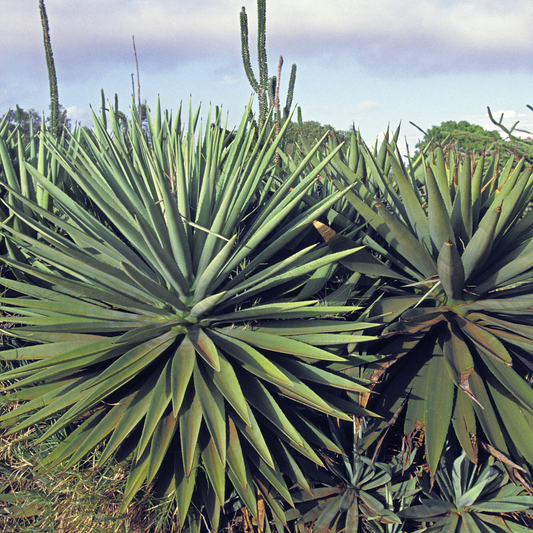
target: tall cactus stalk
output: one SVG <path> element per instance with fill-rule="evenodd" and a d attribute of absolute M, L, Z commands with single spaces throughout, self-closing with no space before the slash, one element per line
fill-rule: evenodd
<path fill-rule="evenodd" d="M 283 111 L 283 120 L 286 120 L 289 116 L 292 105 L 293 96 L 294 92 L 296 77 L 297 68 L 296 64 L 292 64 L 289 80 L 289 83 L 286 101 Z"/>
<path fill-rule="evenodd" d="M 135 61 L 137 76 L 137 89 L 138 107 L 138 111 L 140 119 L 142 124 L 144 118 L 143 113 L 143 107 L 141 103 L 140 77 L 136 48 L 135 41 L 135 36 L 132 36 L 134 53 Z M 133 73 L 132 76 L 132 83 L 134 86 L 133 77 Z M 133 97 L 135 96 L 133 93 Z"/>
<path fill-rule="evenodd" d="M 268 79 L 268 71 L 266 47 L 266 0 L 257 0 L 258 16 L 258 50 L 259 80 L 255 75 L 251 64 L 248 35 L 248 20 L 246 10 L 243 6 L 240 15 L 241 41 L 241 48 L 244 68 L 251 87 L 258 96 L 259 104 L 259 129 L 264 128 L 269 107 L 274 107 L 274 114 L 277 131 L 281 128 L 282 123 L 289 115 L 293 97 L 296 75 L 296 64 L 292 66 L 286 103 L 283 109 L 283 118 L 280 110 L 279 93 L 281 70 L 284 58 L 280 56 L 278 67 L 278 75 Z"/>
<path fill-rule="evenodd" d="M 43 30 L 44 43 L 50 88 L 50 101 L 51 115 L 50 119 L 51 127 L 51 131 L 54 137 L 57 137 L 59 133 L 59 104 L 57 79 L 51 43 L 49 25 L 44 0 L 39 0 L 40 13 Z"/>
<path fill-rule="evenodd" d="M 268 108 L 267 99 L 267 88 L 268 72 L 266 48 L 266 0 L 258 0 L 258 46 L 259 82 L 256 78 L 251 64 L 248 37 L 248 19 L 244 5 L 240 13 L 241 43 L 242 55 L 244 68 L 251 87 L 258 96 L 259 102 L 259 126 L 262 130 L 267 113 Z"/>
<path fill-rule="evenodd" d="M 283 64 L 283 58 L 284 57 L 280 56 L 278 66 L 278 71 L 277 78 L 275 82 L 274 107 L 275 111 L 276 133 L 279 134 L 281 126 L 281 119 L 279 97 L 280 88 L 281 72 Z"/>

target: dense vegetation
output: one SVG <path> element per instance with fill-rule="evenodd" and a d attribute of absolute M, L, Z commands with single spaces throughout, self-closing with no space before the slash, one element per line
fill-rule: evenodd
<path fill-rule="evenodd" d="M 2 395 L 0 457 L 0 523 L 4 531 L 230 531 L 357 532 L 527 532 L 533 524 L 533 390 L 530 385 L 533 366 L 533 169 L 519 153 L 464 147 L 433 130 L 413 159 L 400 155 L 397 131 L 371 150 L 356 131 L 335 133 L 280 109 L 276 79 L 267 77 L 264 35 L 265 1 L 260 0 L 260 74 L 257 80 L 249 63 L 246 13 L 241 13 L 244 64 L 251 84 L 263 99 L 256 117 L 250 102 L 237 128 L 229 128 L 218 110 L 209 110 L 204 125 L 196 108 L 172 113 L 131 104 L 131 118 L 105 99 L 92 129 L 61 126 L 60 113 L 48 124 L 21 110 L 6 114 L 0 124 L 1 247 Z M 286 103 L 290 109 L 295 69 Z"/>
<path fill-rule="evenodd" d="M 433 126 L 424 133 L 424 137 L 417 148 L 421 149 L 431 141 L 435 146 L 439 144 L 449 145 L 453 143 L 461 151 L 466 153 L 467 151 L 471 153 L 476 152 L 479 154 L 496 143 L 503 141 L 498 131 L 487 131 L 482 127 L 463 120 L 458 122 L 454 121 L 446 121 L 441 123 L 440 126 Z"/>

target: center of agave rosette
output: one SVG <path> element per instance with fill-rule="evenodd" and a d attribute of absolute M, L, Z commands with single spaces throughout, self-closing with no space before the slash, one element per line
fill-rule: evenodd
<path fill-rule="evenodd" d="M 478 296 L 471 293 L 463 292 L 463 299 L 455 299 L 448 297 L 443 289 L 435 294 L 432 299 L 420 300 L 414 306 L 412 305 L 399 314 L 399 320 L 393 320 L 385 330 L 385 334 L 389 335 L 399 333 L 415 333 L 427 331 L 437 324 L 443 322 L 450 323 L 458 320 L 463 321 L 458 317 L 465 317 L 469 312 L 469 304 L 477 301 Z"/>

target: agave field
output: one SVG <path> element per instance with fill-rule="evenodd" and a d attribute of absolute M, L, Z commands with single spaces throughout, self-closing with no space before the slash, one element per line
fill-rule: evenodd
<path fill-rule="evenodd" d="M 93 128 L 60 129 L 54 121 L 24 135 L 5 118 L 0 123 L 0 372 L 0 525 L 5 532 L 174 532 L 409 533 L 418 531 L 458 533 L 522 533 L 533 529 L 533 169 L 520 154 L 504 160 L 431 143 L 414 156 L 403 156 L 398 148 L 399 129 L 370 149 L 355 130 L 340 144 L 334 134 L 311 140 L 300 133 L 285 150 L 296 71 L 293 65 L 286 107 L 279 110 L 279 79 L 267 77 L 264 36 L 265 0 L 259 0 L 260 70 L 257 80 L 250 63 L 246 12 L 240 14 L 245 72 L 260 101 L 258 117 L 250 100 L 234 129 L 218 109 L 180 108 L 174 113 L 132 103 L 130 118 L 103 98 L 101 114 L 93 114 Z M 48 65 L 58 113 L 57 88 L 44 2 L 40 0 Z"/>
<path fill-rule="evenodd" d="M 217 108 L 203 124 L 196 108 L 173 116 L 157 107 L 144 128 L 134 106 L 126 129 L 119 121 L 116 107 L 95 117 L 93 134 L 78 128 L 69 137 L 56 138 L 44 126 L 27 141 L 3 124 L 0 141 L 3 205 L 2 219 L 3 411 L 0 422 L 7 439 L 25 449 L 25 468 L 7 468 L 3 490 L 5 520 L 25 524 L 39 523 L 45 508 L 20 472 L 40 480 L 74 469 L 95 476 L 121 465 L 125 472 L 116 514 L 124 516 L 148 492 L 170 517 L 158 530 L 216 531 L 226 528 L 307 531 L 528 531 L 530 526 L 533 420 L 533 392 L 528 381 L 533 362 L 533 297 L 531 293 L 533 176 L 521 159 L 499 168 L 495 161 L 433 147 L 406 164 L 396 149 L 396 134 L 371 151 L 355 132 L 345 146 L 330 138 L 309 144 L 303 136 L 292 155 L 279 150 L 286 126 L 257 129 L 248 104 L 239 126 L 230 133 Z"/>

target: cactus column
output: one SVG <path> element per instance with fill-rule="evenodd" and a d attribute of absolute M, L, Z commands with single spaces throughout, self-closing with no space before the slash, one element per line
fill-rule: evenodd
<path fill-rule="evenodd" d="M 42 24 L 47 67 L 49 76 L 51 109 L 51 130 L 54 137 L 57 137 L 59 132 L 59 108 L 58 89 L 56 73 L 51 43 L 48 19 L 44 2 L 44 0 L 39 0 L 39 4 Z"/>

